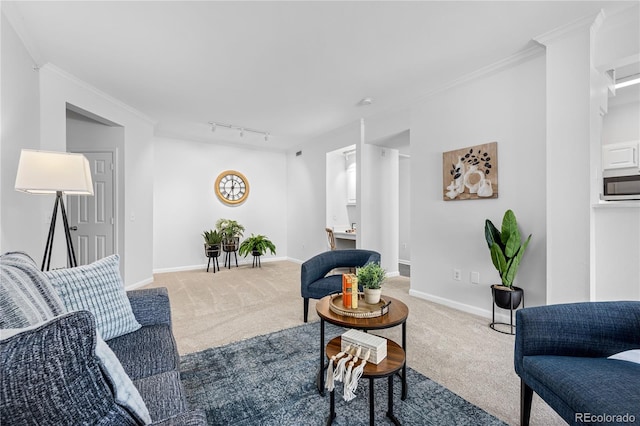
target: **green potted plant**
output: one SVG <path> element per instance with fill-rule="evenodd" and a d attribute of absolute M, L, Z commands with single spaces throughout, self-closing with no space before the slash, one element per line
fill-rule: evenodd
<path fill-rule="evenodd" d="M 365 302 L 369 304 L 376 304 L 380 301 L 381 293 L 381 286 L 386 278 L 386 271 L 376 262 L 371 262 L 357 269 L 358 285 L 364 287 L 365 298 Z"/>
<path fill-rule="evenodd" d="M 507 210 L 503 217 L 501 230 L 498 230 L 488 218 L 485 222 L 485 238 L 489 247 L 492 261 L 500 276 L 501 280 L 501 285 L 491 285 L 494 300 L 497 306 L 506 309 L 515 308 L 520 305 L 523 293 L 522 289 L 513 285 L 522 258 L 532 236 L 531 233 L 523 244 L 521 241 L 521 236 L 515 215 L 512 210 Z"/>
<path fill-rule="evenodd" d="M 216 266 L 217 266 L 219 271 L 218 258 L 220 254 L 221 244 L 222 240 L 222 236 L 215 230 L 211 230 L 207 231 L 205 230 L 202 235 L 205 241 L 204 246 L 205 254 L 208 259 L 207 268 L 207 272 L 209 271 L 209 267 L 213 259 L 213 270 L 215 274 Z"/>
<path fill-rule="evenodd" d="M 269 250 L 274 256 L 276 253 L 276 248 L 272 241 L 269 240 L 266 236 L 262 235 L 257 235 L 251 234 L 251 237 L 247 238 L 240 244 L 239 249 L 239 254 L 245 257 L 250 253 L 256 256 L 260 256 L 266 254 Z"/>
<path fill-rule="evenodd" d="M 245 227 L 234 220 L 227 219 L 221 218 L 216 223 L 216 229 L 222 238 L 223 248 L 226 251 L 234 251 L 238 250 L 239 238 L 243 236 L 243 234 Z"/>
<path fill-rule="evenodd" d="M 202 235 L 205 241 L 204 245 L 207 252 L 212 251 L 217 251 L 219 254 L 220 246 L 222 241 L 222 237 L 217 230 L 211 230 L 207 231 L 205 230 Z"/>

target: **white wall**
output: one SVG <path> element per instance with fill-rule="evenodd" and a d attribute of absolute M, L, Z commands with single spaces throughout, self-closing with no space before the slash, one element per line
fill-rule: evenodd
<path fill-rule="evenodd" d="M 362 144 L 359 157 L 359 163 L 358 180 L 362 182 L 359 186 L 358 200 L 361 210 L 360 224 L 358 229 L 359 237 L 358 243 L 360 247 L 378 251 L 381 255 L 381 265 L 386 271 L 389 276 L 398 275 L 398 246 L 399 230 L 398 219 L 399 215 L 398 176 L 398 150 L 374 145 Z"/>
<path fill-rule="evenodd" d="M 592 188 L 591 184 L 591 67 L 590 26 L 593 20 L 585 20 L 582 24 L 570 30 L 547 35 L 539 41 L 546 46 L 546 66 L 547 166 L 547 237 L 549 241 L 547 255 L 547 304 L 572 302 L 589 300 L 591 265 L 590 239 L 591 231 L 590 217 Z"/>
<path fill-rule="evenodd" d="M 15 180 L 21 149 L 40 149 L 39 110 L 39 86 L 38 73 L 32 69 L 34 62 L 10 24 L 2 13 L 1 34 L 1 111 L 0 178 L 0 252 L 20 250 L 32 256 L 38 265 L 42 260 L 47 234 L 46 213 L 52 209 L 55 196 L 39 196 L 16 192 L 14 188 Z"/>
<path fill-rule="evenodd" d="M 411 162 L 410 158 L 404 157 L 399 157 L 399 186 L 398 190 L 399 206 L 399 239 L 398 243 L 399 249 L 399 261 L 402 263 L 410 263 L 411 255 L 410 210 L 411 203 L 410 194 L 411 182 L 410 178 Z"/>
<path fill-rule="evenodd" d="M 124 252 L 120 252 L 121 260 L 124 264 L 124 280 L 126 287 L 152 282 L 153 227 L 153 148 L 152 143 L 153 125 L 152 121 L 135 110 L 51 64 L 47 64 L 40 69 L 40 136 L 42 149 L 56 151 L 66 151 L 66 116 L 67 104 L 73 105 L 124 127 L 124 209 L 126 219 L 123 224 L 125 237 Z M 60 249 L 52 261 L 52 267 L 57 258 L 56 267 L 64 266 L 64 256 Z M 63 248 L 64 244 L 57 246 Z"/>
<path fill-rule="evenodd" d="M 499 283 L 499 276 L 492 264 L 484 235 L 484 222 L 487 218 L 498 224 L 507 208 L 515 211 L 523 235 L 533 234 L 514 284 L 524 289 L 526 306 L 543 305 L 546 297 L 546 212 L 545 81 L 545 58 L 540 54 L 524 62 L 429 97 L 411 112 L 411 257 L 411 294 L 490 317 L 492 304 L 489 285 Z M 499 196 L 496 200 L 442 201 L 442 152 L 493 141 L 498 141 L 499 173 Z M 480 273 L 480 285 L 469 284 L 472 270 Z M 462 281 L 452 280 L 452 268 L 462 269 Z"/>
<path fill-rule="evenodd" d="M 286 161 L 287 174 L 286 178 L 287 186 L 287 214 L 286 218 L 288 231 L 287 238 L 287 255 L 292 259 L 302 262 L 326 250 L 326 181 L 325 177 L 326 169 L 326 153 L 347 146 L 360 143 L 360 122 L 355 122 L 318 137 L 308 143 L 297 146 L 287 152 Z M 359 218 L 360 204 L 355 209 L 353 222 L 360 223 Z M 301 151 L 301 155 L 295 156 L 297 151 Z"/>
<path fill-rule="evenodd" d="M 277 248 L 277 257 L 287 256 L 287 206 L 286 155 L 281 153 L 239 148 L 226 145 L 156 137 L 154 141 L 154 191 L 153 266 L 155 272 L 201 267 L 207 263 L 204 254 L 202 233 L 206 230 L 214 229 L 216 221 L 221 217 L 236 220 L 246 228 L 244 238 L 254 233 L 268 236 Z M 230 206 L 220 202 L 213 187 L 218 174 L 229 169 L 243 173 L 249 181 L 250 192 L 246 201 L 240 205 Z M 266 260 L 273 256 L 269 254 L 262 258 Z M 294 228 L 289 228 L 294 234 L 298 231 Z M 302 199 L 307 204 L 308 196 Z"/>

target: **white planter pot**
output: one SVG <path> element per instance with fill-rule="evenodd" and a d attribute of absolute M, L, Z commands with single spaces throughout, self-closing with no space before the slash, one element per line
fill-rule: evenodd
<path fill-rule="evenodd" d="M 364 291 L 365 298 L 365 302 L 369 304 L 375 304 L 379 303 L 381 296 L 381 289 L 373 289 L 365 288 Z"/>

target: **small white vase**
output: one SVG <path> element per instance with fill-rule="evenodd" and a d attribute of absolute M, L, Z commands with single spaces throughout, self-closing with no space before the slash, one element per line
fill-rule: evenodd
<path fill-rule="evenodd" d="M 368 304 L 375 304 L 379 303 L 381 296 L 381 289 L 373 289 L 365 288 L 364 290 L 365 302 Z"/>

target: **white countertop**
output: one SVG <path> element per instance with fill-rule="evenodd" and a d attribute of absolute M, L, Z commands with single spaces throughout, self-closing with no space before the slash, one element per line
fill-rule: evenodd
<path fill-rule="evenodd" d="M 350 232 L 352 233 L 334 231 L 334 237 L 337 239 L 356 240 L 356 233 L 354 232 Z"/>

